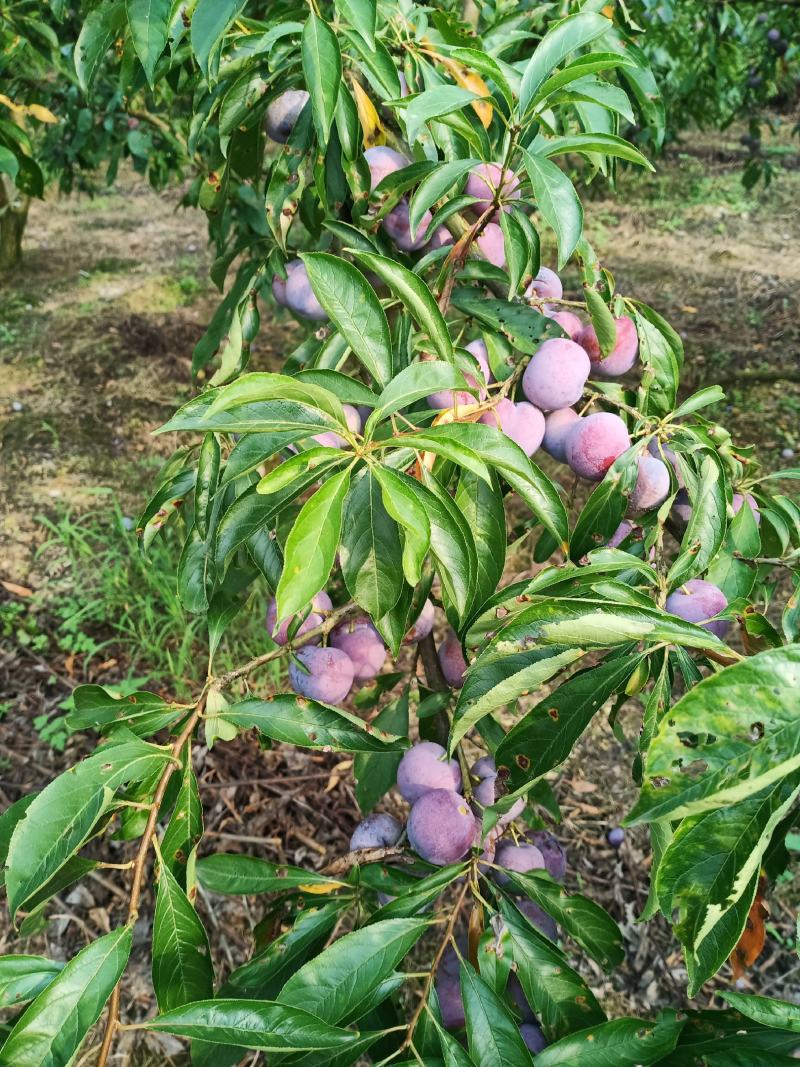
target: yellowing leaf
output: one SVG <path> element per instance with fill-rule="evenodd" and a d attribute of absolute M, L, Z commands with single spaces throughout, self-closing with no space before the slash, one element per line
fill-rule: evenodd
<path fill-rule="evenodd" d="M 331 882 L 305 884 L 297 887 L 302 892 L 313 894 L 327 894 L 333 892 L 342 887 L 343 883 L 336 881 L 329 881 Z"/>
<path fill-rule="evenodd" d="M 357 81 L 353 81 L 352 86 L 356 104 L 358 117 L 362 130 L 363 148 L 367 148 L 377 145 L 386 144 L 386 133 L 381 123 L 376 109 L 371 99 L 362 87 Z"/>
<path fill-rule="evenodd" d="M 51 124 L 55 124 L 60 120 L 47 108 L 41 105 L 37 104 L 26 105 L 18 104 L 5 94 L 0 94 L 0 103 L 4 105 L 17 115 L 26 115 L 34 118 L 41 122 Z"/>

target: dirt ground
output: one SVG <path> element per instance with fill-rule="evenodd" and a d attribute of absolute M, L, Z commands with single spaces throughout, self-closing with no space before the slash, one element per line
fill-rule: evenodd
<path fill-rule="evenodd" d="M 106 508 L 110 497 L 95 490 L 111 488 L 124 514 L 135 516 L 159 463 L 174 444 L 151 433 L 192 390 L 189 378 L 191 351 L 218 297 L 209 284 L 204 220 L 199 213 L 180 210 L 175 189 L 160 195 L 126 176 L 114 189 L 99 197 L 33 205 L 22 267 L 0 287 L 0 579 L 38 595 L 53 577 L 49 555 L 38 551 L 50 535 L 42 519 Z M 771 188 L 746 195 L 740 185 L 735 136 L 724 152 L 672 152 L 652 177 L 623 175 L 615 198 L 605 193 L 587 199 L 590 238 L 624 291 L 653 305 L 682 331 L 687 347 L 686 391 L 719 381 L 729 394 L 722 414 L 741 444 L 757 442 L 765 468 L 777 468 L 786 449 L 800 452 L 799 170 L 787 168 Z M 605 831 L 621 819 L 635 794 L 628 772 L 635 745 L 635 712 L 631 709 L 620 718 L 629 740 L 621 743 L 600 719 L 556 782 L 565 817 L 558 831 L 570 855 L 570 884 L 604 903 L 623 927 L 629 959 L 610 979 L 585 965 L 586 977 L 611 1012 L 644 1013 L 684 997 L 685 971 L 665 923 L 635 924 L 646 897 L 647 832 L 631 832 L 619 853 L 605 845 Z M 340 758 L 288 750 L 260 751 L 246 738 L 211 752 L 198 748 L 198 771 L 205 788 L 208 846 L 249 849 L 262 856 L 320 867 L 342 852 L 358 814 L 347 767 Z M 94 656 L 89 674 L 80 671 L 80 656 L 61 646 L 56 656 L 14 643 L 15 624 L 0 626 L 0 800 L 4 805 L 49 779 L 84 750 L 83 738 L 65 738 L 60 752 L 32 724 L 38 712 L 60 708 L 76 678 L 112 682 L 125 675 L 124 655 Z M 0 952 L 42 952 L 64 959 L 122 917 L 124 904 L 123 879 L 108 871 L 58 901 L 48 929 L 22 940 L 0 920 Z M 789 881 L 771 893 L 768 948 L 742 988 L 788 996 L 797 967 L 793 950 L 797 888 Z M 242 900 L 216 898 L 199 902 L 224 969 L 245 958 L 256 913 Z M 124 1015 L 135 1020 L 153 1010 L 145 945 L 149 917 L 146 909 L 138 925 L 137 949 L 123 997 Z M 295 325 L 279 317 L 262 328 L 252 366 L 273 366 L 294 345 Z M 176 1044 L 138 1041 L 135 1063 L 149 1046 L 156 1062 L 181 1062 Z M 12 588 L 0 595 L 12 607 L 28 595 Z M 696 1003 L 715 1001 L 709 984 Z"/>

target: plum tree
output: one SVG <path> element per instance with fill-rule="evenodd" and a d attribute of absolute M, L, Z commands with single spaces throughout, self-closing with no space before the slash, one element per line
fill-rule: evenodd
<path fill-rule="evenodd" d="M 329 640 L 333 647 L 347 654 L 352 665 L 354 680 L 360 682 L 368 681 L 376 676 L 382 669 L 386 660 L 387 650 L 380 635 L 372 622 L 366 616 L 339 624 L 332 632 Z"/>
<path fill-rule="evenodd" d="M 425 791 L 413 804 L 407 826 L 408 839 L 412 848 L 421 858 L 435 866 L 445 866 L 457 862 L 465 857 L 475 842 L 477 827 L 475 818 L 469 806 L 460 794 L 448 789 L 433 789 Z"/>
<path fill-rule="evenodd" d="M 573 408 L 567 407 L 550 411 L 545 418 L 545 428 L 542 443 L 544 448 L 553 458 L 562 462 L 566 462 L 566 445 L 567 437 L 579 415 Z"/>
<path fill-rule="evenodd" d="M 638 335 L 635 324 L 629 316 L 622 316 L 614 320 L 616 328 L 616 341 L 609 355 L 603 356 L 594 326 L 590 323 L 584 327 L 577 342 L 584 348 L 589 356 L 592 374 L 605 378 L 615 378 L 630 371 L 636 363 L 639 348 Z"/>
<path fill-rule="evenodd" d="M 387 813 L 372 813 L 359 823 L 350 838 L 350 851 L 378 848 L 389 848 L 396 845 L 402 834 L 403 828 L 397 819 Z"/>
<path fill-rule="evenodd" d="M 289 680 L 293 689 L 298 695 L 329 704 L 337 704 L 344 700 L 352 687 L 354 679 L 354 669 L 350 658 L 343 652 L 336 648 L 307 645 L 297 650 L 296 656 L 297 661 L 289 664 Z"/>
<path fill-rule="evenodd" d="M 265 131 L 270 139 L 283 145 L 288 141 L 301 113 L 309 101 L 309 93 L 302 89 L 289 89 L 278 95 L 267 107 L 265 117 Z"/>
<path fill-rule="evenodd" d="M 630 509 L 633 514 L 639 514 L 660 506 L 666 499 L 670 492 L 671 480 L 669 470 L 663 461 L 647 454 L 638 458 L 637 463 L 638 471 L 635 485 L 630 497 Z"/>
<path fill-rule="evenodd" d="M 665 607 L 667 611 L 689 622 L 697 623 L 722 639 L 729 628 L 729 621 L 722 619 L 714 621 L 714 617 L 726 609 L 728 602 L 723 592 L 711 582 L 701 579 L 690 579 L 666 598 Z"/>
<path fill-rule="evenodd" d="M 599 412 L 589 415 L 576 422 L 570 430 L 565 443 L 566 462 L 575 473 L 591 481 L 600 481 L 608 469 L 617 458 L 630 447 L 630 439 L 626 425 L 618 415 L 608 412 Z"/>
<path fill-rule="evenodd" d="M 552 411 L 570 406 L 580 399 L 590 372 L 590 360 L 584 349 L 570 339 L 554 338 L 543 343 L 536 352 L 524 371 L 522 387 L 526 397 L 534 406 L 544 411 Z"/>
<path fill-rule="evenodd" d="M 294 637 L 301 637 L 311 630 L 320 626 L 323 621 L 323 616 L 320 612 L 325 613 L 330 612 L 333 607 L 330 596 L 322 589 L 314 597 L 310 605 L 310 609 L 294 633 Z M 297 616 L 286 619 L 276 628 L 277 620 L 277 602 L 273 596 L 269 601 L 267 610 L 266 619 L 267 630 L 275 643 L 281 646 L 286 645 L 289 639 L 289 630 L 295 621 Z M 315 639 L 315 643 L 319 643 L 319 639 Z"/>
<path fill-rule="evenodd" d="M 398 767 L 397 776 L 397 787 L 403 797 L 412 804 L 426 792 L 433 790 L 443 790 L 459 791 L 461 787 L 461 773 L 457 760 L 447 759 L 446 749 L 434 742 L 422 741 L 405 752 Z"/>

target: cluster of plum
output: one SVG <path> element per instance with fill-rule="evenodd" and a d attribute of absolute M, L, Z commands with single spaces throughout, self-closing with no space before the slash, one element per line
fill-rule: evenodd
<path fill-rule="evenodd" d="M 530 831 L 513 840 L 501 837 L 525 805 L 520 799 L 486 835 L 482 835 L 481 810 L 496 803 L 497 769 L 491 756 L 480 757 L 470 770 L 471 804 L 462 793 L 462 776 L 457 760 L 448 760 L 444 748 L 433 742 L 421 741 L 405 753 L 398 767 L 396 788 L 411 807 L 405 831 L 410 846 L 422 860 L 439 867 L 461 861 L 473 847 L 482 849 L 482 857 L 497 885 L 509 891 L 511 884 L 505 870 L 523 874 L 542 869 L 561 882 L 566 874 L 566 854 L 559 841 L 548 831 Z M 458 959 L 454 949 L 448 948 L 437 975 L 437 989 L 444 1025 L 450 1029 L 461 1029 L 465 1021 L 458 976 Z M 357 826 L 350 840 L 351 851 L 396 847 L 402 840 L 404 831 L 400 822 L 388 813 L 373 813 Z M 539 1052 L 544 1045 L 543 1036 L 514 976 L 510 978 L 509 991 L 522 1016 L 521 1033 L 529 1048 Z M 552 918 L 531 901 L 519 898 L 516 905 L 525 917 L 550 940 L 557 940 L 557 928 Z"/>

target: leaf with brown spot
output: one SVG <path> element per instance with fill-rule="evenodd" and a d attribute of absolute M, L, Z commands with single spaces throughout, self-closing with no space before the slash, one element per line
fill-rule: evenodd
<path fill-rule="evenodd" d="M 766 887 L 766 879 L 763 875 L 759 880 L 756 896 L 751 906 L 744 931 L 730 958 L 734 981 L 738 980 L 755 962 L 763 950 L 766 937 L 765 921 L 770 911 L 765 901 Z"/>

